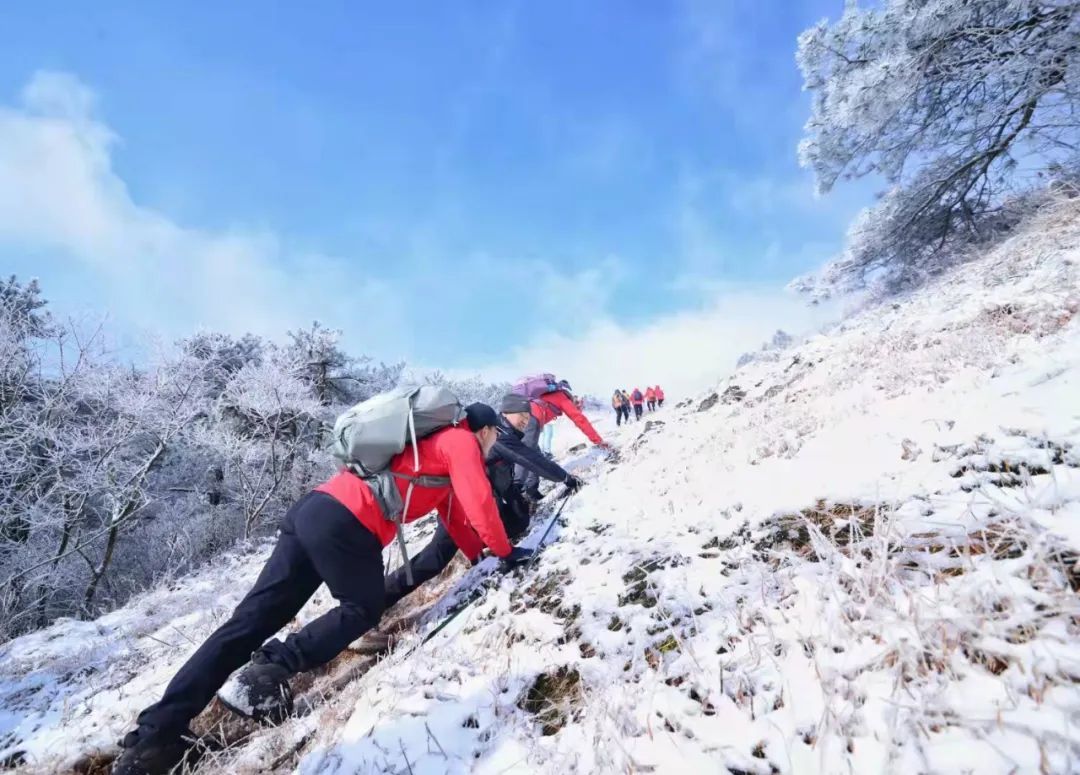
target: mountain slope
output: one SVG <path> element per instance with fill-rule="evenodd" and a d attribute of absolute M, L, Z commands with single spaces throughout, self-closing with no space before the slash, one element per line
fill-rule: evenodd
<path fill-rule="evenodd" d="M 525 578 L 509 577 L 425 646 L 418 640 L 445 606 L 436 607 L 388 658 L 309 716 L 262 732 L 203 766 L 203 771 L 337 773 L 372 772 L 724 772 L 1061 772 L 1080 767 L 1080 644 L 1080 400 L 1080 205 L 1066 202 L 993 251 L 910 295 L 855 313 L 834 329 L 770 358 L 748 362 L 710 394 L 664 409 L 624 429 L 605 428 L 622 446 L 622 462 L 612 470 L 589 452 L 570 459 L 592 482 L 568 504 L 556 538 Z M 0 652 L 0 732 L 11 735 L 0 757 L 22 750 L 22 770 L 58 772 L 92 751 L 105 752 L 182 659 L 246 588 L 262 556 L 230 559 L 176 591 L 161 590 L 93 623 L 68 622 L 8 644 Z"/>

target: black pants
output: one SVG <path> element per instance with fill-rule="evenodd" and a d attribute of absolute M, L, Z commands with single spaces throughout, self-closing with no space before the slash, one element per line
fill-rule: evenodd
<path fill-rule="evenodd" d="M 436 531 L 430 542 L 409 560 L 414 583 L 409 585 L 404 566 L 397 569 L 385 580 L 385 604 L 388 609 L 427 581 L 437 576 L 449 565 L 457 551 L 457 547 L 440 519 Z M 527 531 L 529 524 L 528 506 L 517 489 L 513 488 L 505 498 L 497 494 L 495 498 L 498 505 L 500 515 L 510 541 L 515 542 Z"/>
<path fill-rule="evenodd" d="M 642 404 L 634 404 L 635 419 L 639 419 L 642 417 L 643 409 Z"/>
<path fill-rule="evenodd" d="M 664 399 L 657 399 L 657 405 L 660 407 L 664 406 L 663 405 Z"/>
<path fill-rule="evenodd" d="M 514 484 L 523 491 L 538 489 L 539 485 L 539 474 L 532 470 L 520 465 L 515 465 Z M 539 450 L 539 439 L 543 429 L 536 417 L 530 417 L 529 423 L 526 428 L 521 439 L 522 444 L 535 450 Z M 500 496 L 496 495 L 497 501 Z"/>
<path fill-rule="evenodd" d="M 622 407 L 616 407 L 615 410 L 616 412 L 617 426 L 621 426 L 623 417 L 623 411 Z"/>
<path fill-rule="evenodd" d="M 307 671 L 329 661 L 359 636 L 377 624 L 384 609 L 382 547 L 378 539 L 335 499 L 323 493 L 311 492 L 295 503 L 282 520 L 278 541 L 254 585 L 227 622 L 217 629 L 176 673 L 159 702 L 144 710 L 138 717 L 139 734 L 171 734 L 182 730 L 202 711 L 232 672 L 246 663 L 256 649 L 293 672 Z M 339 605 L 281 641 L 263 642 L 291 621 L 324 581 Z"/>
<path fill-rule="evenodd" d="M 648 409 L 653 412 L 656 408 L 655 400 L 648 402 Z"/>

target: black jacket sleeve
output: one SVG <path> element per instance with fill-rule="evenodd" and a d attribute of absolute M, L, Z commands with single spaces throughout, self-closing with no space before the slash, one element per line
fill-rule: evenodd
<path fill-rule="evenodd" d="M 500 433 L 491 453 L 492 457 L 498 456 L 510 463 L 521 466 L 547 479 L 558 482 L 564 482 L 569 475 L 566 470 L 534 448 L 525 445 L 520 439 L 509 433 Z"/>

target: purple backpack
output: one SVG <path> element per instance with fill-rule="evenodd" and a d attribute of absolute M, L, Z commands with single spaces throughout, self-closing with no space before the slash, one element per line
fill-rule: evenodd
<path fill-rule="evenodd" d="M 559 389 L 557 380 L 553 374 L 547 373 L 542 373 L 521 378 L 513 384 L 511 389 L 513 393 L 525 396 L 531 399 L 536 399 L 545 394 Z"/>

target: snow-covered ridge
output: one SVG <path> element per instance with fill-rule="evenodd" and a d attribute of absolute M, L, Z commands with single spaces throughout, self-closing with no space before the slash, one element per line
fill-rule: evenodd
<path fill-rule="evenodd" d="M 619 430 L 604 428 L 622 447 L 622 462 L 613 470 L 586 453 L 572 462 L 593 480 L 567 507 L 557 536 L 525 580 L 507 579 L 428 644 L 415 648 L 437 609 L 385 660 L 306 717 L 261 732 L 202 766 L 205 772 L 708 772 L 1065 772 L 1080 767 L 1080 604 L 1080 322 L 1080 204 L 1066 202 L 990 253 L 907 297 L 866 309 L 774 360 L 751 361 L 714 390 Z M 0 758 L 28 773 L 93 768 L 186 656 L 245 592 L 263 556 L 259 553 L 221 563 L 176 590 L 159 590 L 95 622 L 63 622 L 0 648 Z M 324 589 L 304 619 L 328 603 Z"/>

